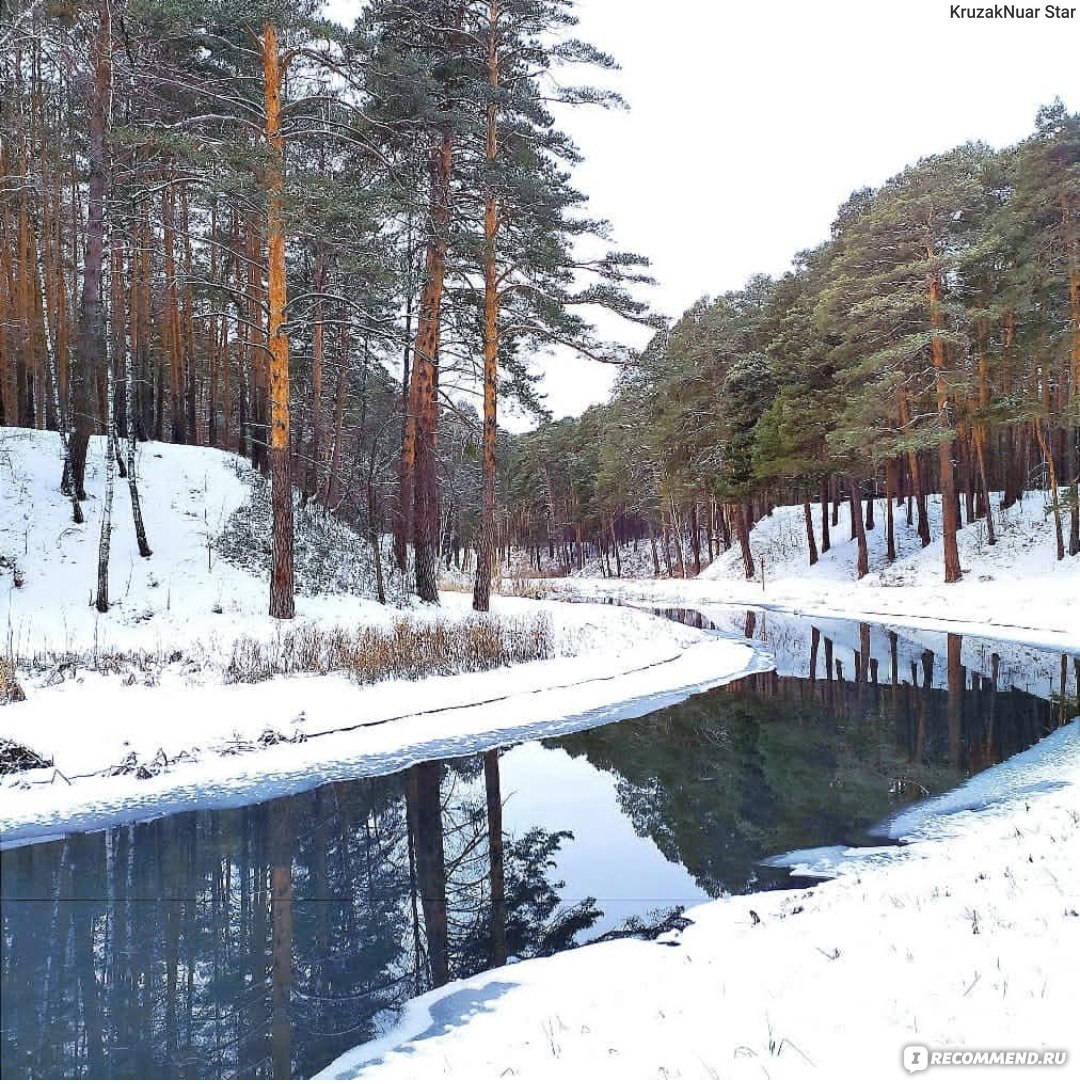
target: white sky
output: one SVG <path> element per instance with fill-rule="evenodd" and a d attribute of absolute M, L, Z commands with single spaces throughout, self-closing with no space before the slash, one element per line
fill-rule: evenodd
<path fill-rule="evenodd" d="M 699 297 L 737 288 L 753 273 L 782 274 L 795 252 L 823 241 L 838 205 L 859 186 L 879 184 L 916 159 L 973 139 L 1004 147 L 1030 132 L 1037 108 L 1059 95 L 1072 111 L 1080 108 L 1080 2 L 1073 20 L 1048 20 L 1042 6 L 1038 20 L 951 20 L 949 0 L 902 0 L 888 4 L 865 0 L 663 0 L 578 0 L 579 36 L 615 56 L 623 69 L 612 81 L 632 106 L 628 114 L 577 108 L 563 122 L 586 156 L 575 181 L 590 198 L 592 213 L 612 220 L 616 245 L 649 256 L 658 285 L 648 296 L 656 309 L 674 318 Z M 558 417 L 605 400 L 613 374 L 611 367 L 560 355 L 544 363 L 548 404 Z M 617 321 L 603 331 L 638 346 L 649 336 Z"/>

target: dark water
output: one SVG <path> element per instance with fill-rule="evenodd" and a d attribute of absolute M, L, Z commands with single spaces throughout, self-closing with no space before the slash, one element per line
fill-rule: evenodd
<path fill-rule="evenodd" d="M 778 653 L 778 671 L 747 678 L 639 720 L 469 758 L 430 762 L 395 775 L 330 784 L 297 796 L 228 811 L 195 812 L 4 851 L 2 862 L 2 1075 L 6 1077 L 306 1077 L 367 1038 L 412 995 L 504 960 L 551 953 L 602 935 L 660 922 L 673 908 L 713 896 L 781 886 L 786 875 L 757 863 L 783 850 L 863 840 L 865 831 L 914 798 L 950 789 L 972 773 L 1026 748 L 1074 714 L 1077 660 L 1002 644 L 902 633 L 846 622 L 819 623 L 740 610 L 708 623 L 725 634 L 765 641 Z"/>

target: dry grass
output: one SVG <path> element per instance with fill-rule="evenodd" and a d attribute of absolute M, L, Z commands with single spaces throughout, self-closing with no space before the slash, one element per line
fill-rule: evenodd
<path fill-rule="evenodd" d="M 246 637 L 237 641 L 225 670 L 226 683 L 252 683 L 283 675 L 343 671 L 362 685 L 393 678 L 412 680 L 428 676 L 482 671 L 551 657 L 554 653 L 550 623 L 544 615 L 516 620 L 478 614 L 456 624 L 399 619 L 391 628 L 321 629 L 315 626 L 302 626 L 267 644 Z"/>
<path fill-rule="evenodd" d="M 178 649 L 145 650 L 141 649 L 120 650 L 92 647 L 82 650 L 40 650 L 16 657 L 15 662 L 24 673 L 36 675 L 38 685 L 51 686 L 76 677 L 82 672 L 122 676 L 127 684 L 156 685 L 163 670 L 168 667 L 180 667 L 185 673 L 193 674 L 203 670 L 205 663 Z"/>
<path fill-rule="evenodd" d="M 243 636 L 234 643 L 222 676 L 226 684 L 253 683 L 288 674 L 345 672 L 362 685 L 392 678 L 412 680 L 433 675 L 475 672 L 552 657 L 556 651 L 550 623 L 545 614 L 517 619 L 478 614 L 458 622 L 425 622 L 402 617 L 389 628 L 323 628 L 313 625 L 299 625 L 269 642 Z M 84 650 L 42 651 L 11 658 L 0 655 L 0 703 L 21 698 L 22 690 L 13 680 L 16 665 L 25 673 L 37 675 L 37 685 L 50 686 L 75 678 L 84 671 L 123 677 L 125 685 L 157 685 L 164 670 L 177 670 L 197 680 L 217 669 L 201 648 L 195 655 L 181 650 L 109 650 L 95 646 Z"/>
<path fill-rule="evenodd" d="M 25 695 L 17 679 L 14 661 L 0 654 L 0 705 L 25 701 Z"/>
<path fill-rule="evenodd" d="M 553 593 L 551 587 L 540 579 L 517 577 L 504 578 L 493 583 L 493 587 L 500 595 L 507 596 L 520 597 L 535 600 L 540 600 L 552 597 Z"/>

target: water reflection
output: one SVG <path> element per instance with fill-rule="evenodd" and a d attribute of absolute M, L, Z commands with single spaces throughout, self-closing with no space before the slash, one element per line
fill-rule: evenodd
<path fill-rule="evenodd" d="M 862 833 L 905 802 L 949 789 L 974 772 L 1022 750 L 1076 713 L 1077 660 L 953 635 L 917 638 L 878 626 L 845 622 L 808 622 L 754 610 L 681 616 L 695 624 L 764 642 L 776 656 L 777 668 L 652 715 L 516 750 L 421 764 L 396 775 L 326 785 L 308 793 L 234 810 L 190 813 L 3 852 L 2 1076 L 6 1077 L 278 1077 L 312 1074 L 352 1045 L 369 1040 L 406 999 L 429 988 L 513 959 L 560 951 L 600 930 L 604 894 L 617 895 L 599 849 L 577 856 L 572 895 L 559 872 L 578 842 L 567 825 L 619 817 L 710 896 L 771 887 L 787 875 L 757 865 L 767 855 L 818 845 L 862 842 Z M 504 814 L 504 775 L 518 762 L 546 758 L 547 785 L 563 795 L 535 824 Z M 586 763 L 607 781 L 588 800 L 609 802 L 603 810 L 577 807 Z M 656 900 L 618 901 L 645 921 Z"/>
<path fill-rule="evenodd" d="M 577 734 L 552 742 L 619 777 L 619 800 L 638 832 L 653 839 L 667 858 L 684 866 L 710 895 L 747 892 L 783 883 L 787 879 L 757 865 L 764 855 L 823 845 L 866 843 L 866 833 L 904 803 L 951 789 L 968 776 L 1031 746 L 1067 718 L 1056 699 L 1043 699 L 1014 688 L 1004 688 L 962 664 L 963 640 L 954 634 L 945 637 L 945 658 L 893 633 L 881 637 L 886 659 L 873 655 L 869 626 L 845 630 L 852 646 L 842 647 L 818 628 L 810 629 L 805 677 L 772 672 L 756 674 L 642 720 Z M 787 654 L 787 664 L 802 669 L 798 650 Z M 1076 714 L 1074 698 L 1067 700 L 1066 711 Z"/>
<path fill-rule="evenodd" d="M 497 750 L 482 757 L 419 765 L 395 777 L 343 783 L 236 811 L 193 813 L 3 852 L 3 1077 L 278 1077 L 312 1074 L 350 1046 L 374 1037 L 377 1020 L 418 992 L 499 963 L 565 949 L 601 915 L 593 899 L 562 905 L 553 861 L 569 835 L 538 826 L 514 839 L 503 838 Z"/>

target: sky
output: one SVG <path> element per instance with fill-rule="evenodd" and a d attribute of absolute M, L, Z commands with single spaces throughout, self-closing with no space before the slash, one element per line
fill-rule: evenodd
<path fill-rule="evenodd" d="M 622 70 L 607 80 L 631 105 L 626 114 L 581 107 L 559 117 L 585 156 L 574 181 L 590 198 L 590 213 L 611 220 L 616 245 L 649 257 L 657 286 L 643 294 L 658 311 L 674 319 L 698 298 L 739 288 L 753 273 L 783 274 L 795 253 L 826 240 L 837 207 L 857 188 L 880 184 L 919 158 L 976 139 L 1001 148 L 1030 133 L 1038 107 L 1059 95 L 1071 111 L 1080 107 L 1080 3 L 1072 20 L 1048 19 L 1044 5 L 1035 21 L 951 19 L 949 0 L 910 0 L 888 4 L 854 0 L 663 0 L 578 0 L 579 36 L 616 57 Z M 548 405 L 557 418 L 606 399 L 614 373 L 612 367 L 559 353 L 541 363 Z M 616 320 L 602 323 L 602 333 L 640 347 L 649 337 L 641 329 Z M 508 429 L 532 426 L 503 412 Z M 334 0 L 336 9 L 354 6 L 355 0 Z"/>

